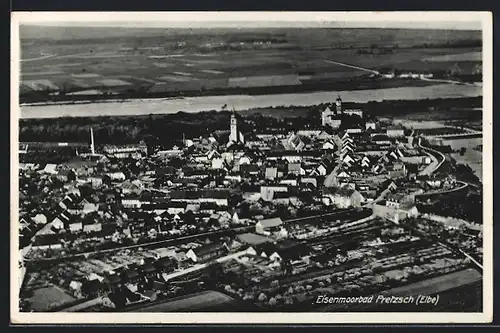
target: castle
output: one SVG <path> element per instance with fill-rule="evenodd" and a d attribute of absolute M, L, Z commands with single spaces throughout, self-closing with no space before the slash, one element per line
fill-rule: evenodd
<path fill-rule="evenodd" d="M 335 111 L 332 111 L 328 106 L 322 113 L 322 126 L 329 126 L 333 128 L 333 129 L 337 129 L 340 127 L 342 120 L 341 120 L 343 112 L 342 107 L 342 101 L 339 95 L 335 103 Z"/>
<path fill-rule="evenodd" d="M 333 112 L 328 106 L 322 113 L 322 126 L 329 126 L 334 129 L 338 129 L 342 123 L 342 119 L 344 115 L 356 115 L 363 119 L 363 111 L 358 109 L 352 109 L 344 110 L 342 107 L 342 100 L 339 95 L 335 102 L 335 108 Z"/>

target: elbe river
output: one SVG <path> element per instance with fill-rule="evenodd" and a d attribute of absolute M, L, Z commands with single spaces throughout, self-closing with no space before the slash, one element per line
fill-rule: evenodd
<path fill-rule="evenodd" d="M 20 118 L 53 118 L 69 116 L 74 117 L 143 115 L 152 114 L 165 114 L 181 112 L 196 112 L 214 110 L 220 110 L 223 105 L 227 103 L 228 109 L 243 110 L 276 106 L 306 106 L 333 102 L 339 94 L 344 101 L 362 103 L 371 101 L 394 100 L 410 100 L 448 98 L 473 97 L 482 96 L 482 85 L 460 85 L 448 83 L 422 87 L 406 87 L 379 89 L 343 91 L 303 93 L 264 95 L 235 95 L 190 97 L 174 99 L 138 99 L 103 101 L 89 103 L 30 105 L 22 105 Z"/>

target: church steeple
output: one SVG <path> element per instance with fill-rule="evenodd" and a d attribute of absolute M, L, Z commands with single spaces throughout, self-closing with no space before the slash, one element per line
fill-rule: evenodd
<path fill-rule="evenodd" d="M 337 114 L 341 114 L 343 113 L 342 106 L 342 101 L 339 95 L 338 98 L 336 100 L 336 112 Z"/>
<path fill-rule="evenodd" d="M 231 112 L 230 127 L 230 141 L 234 142 L 238 142 L 239 137 L 238 132 L 237 120 L 235 112 L 234 113 L 234 109 L 232 113 Z"/>
<path fill-rule="evenodd" d="M 92 153 L 90 154 L 95 155 L 95 149 L 94 140 L 93 129 L 91 126 L 90 131 L 91 146 L 90 144 L 91 152 Z"/>

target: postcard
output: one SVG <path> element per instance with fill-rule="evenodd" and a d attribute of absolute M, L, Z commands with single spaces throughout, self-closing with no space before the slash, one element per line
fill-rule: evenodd
<path fill-rule="evenodd" d="M 179 323 L 184 324 L 207 323 L 315 324 L 324 323 L 491 323 L 493 314 L 492 207 L 492 13 L 485 12 L 16 12 L 12 13 L 11 128 L 11 323 L 16 324 Z"/>

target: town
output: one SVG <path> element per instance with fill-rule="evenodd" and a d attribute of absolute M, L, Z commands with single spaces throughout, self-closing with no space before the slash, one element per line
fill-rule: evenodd
<path fill-rule="evenodd" d="M 317 304 L 311 310 L 311 305 L 319 296 L 402 295 L 401 291 L 414 292 L 405 296 L 419 295 L 426 288 L 450 298 L 458 293 L 476 293 L 482 278 L 482 221 L 448 207 L 454 203 L 482 196 L 480 182 L 463 176 L 440 143 L 453 136 L 469 136 L 481 133 L 472 129 L 444 126 L 438 131 L 426 131 L 407 124 L 373 116 L 360 109 L 346 108 L 340 96 L 320 111 L 318 123 L 304 124 L 303 129 L 291 131 L 279 126 L 258 127 L 242 126 L 246 120 L 237 112 L 231 111 L 227 130 L 208 133 L 201 137 L 182 137 L 182 144 L 166 147 L 145 144 L 113 145 L 95 141 L 93 127 L 88 128 L 89 141 L 85 143 L 53 143 L 51 149 L 69 149 L 73 155 L 66 163 L 46 163 L 22 158 L 19 167 L 19 225 L 21 262 L 20 295 L 22 311 L 229 311 L 284 311 L 381 310 L 380 304 Z M 37 149 L 39 143 L 20 143 L 19 156 Z M 454 310 L 452 302 L 439 301 L 444 311 Z M 469 297 L 474 303 L 467 305 L 476 311 L 482 301 Z"/>

